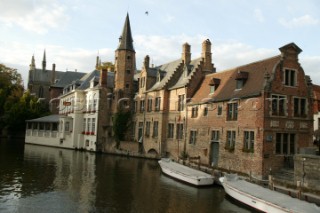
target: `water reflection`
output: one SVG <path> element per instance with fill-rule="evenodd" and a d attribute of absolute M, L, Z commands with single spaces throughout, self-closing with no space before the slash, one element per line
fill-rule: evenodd
<path fill-rule="evenodd" d="M 122 212 L 249 212 L 248 210 L 225 199 L 225 193 L 221 187 L 196 188 L 176 181 L 162 174 L 158 165 L 157 161 L 98 154 L 30 145 L 21 146 L 17 148 L 0 142 L 0 212 Z"/>

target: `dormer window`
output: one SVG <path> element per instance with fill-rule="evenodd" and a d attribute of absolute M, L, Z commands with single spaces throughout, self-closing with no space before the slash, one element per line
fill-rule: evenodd
<path fill-rule="evenodd" d="M 220 79 L 216 78 L 212 78 L 209 83 L 210 89 L 210 94 L 213 94 L 220 84 Z"/>
<path fill-rule="evenodd" d="M 244 80 L 240 79 L 241 80 L 237 80 L 236 85 L 236 89 L 242 89 L 242 88 L 244 85 Z"/>
<path fill-rule="evenodd" d="M 213 94 L 214 93 L 216 89 L 216 85 L 212 85 L 211 87 L 210 85 L 210 94 Z"/>
<path fill-rule="evenodd" d="M 157 70 L 157 82 L 160 82 L 163 78 L 165 75 L 165 73 L 163 71 L 159 70 Z"/>
<path fill-rule="evenodd" d="M 235 80 L 236 78 L 236 89 L 242 89 L 246 82 L 248 78 L 249 73 L 248 72 L 240 71 L 237 74 Z"/>

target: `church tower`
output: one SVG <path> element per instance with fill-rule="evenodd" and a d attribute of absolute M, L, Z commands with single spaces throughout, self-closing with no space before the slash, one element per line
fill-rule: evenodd
<path fill-rule="evenodd" d="M 134 76 L 136 68 L 136 64 L 135 51 L 133 45 L 133 41 L 130 24 L 129 15 L 127 14 L 122 33 L 119 39 L 119 43 L 118 47 L 115 52 L 115 67 L 114 76 L 115 74 L 114 81 L 114 94 L 118 104 L 120 99 L 127 99 L 127 101 L 123 101 L 124 105 L 129 105 L 132 100 L 134 93 Z M 117 108 L 120 106 L 116 106 Z"/>

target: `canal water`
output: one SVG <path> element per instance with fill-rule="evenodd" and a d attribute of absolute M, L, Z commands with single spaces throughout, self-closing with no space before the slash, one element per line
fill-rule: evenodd
<path fill-rule="evenodd" d="M 225 195 L 223 188 L 219 186 L 214 186 L 203 188 L 196 188 L 176 181 L 162 174 L 158 165 L 157 161 L 109 155 L 30 145 L 25 145 L 21 142 L 9 141 L 5 142 L 1 138 L 0 147 L 0 213 L 15 212 L 29 213 L 92 212 L 132 212 L 145 213 L 158 212 L 162 213 L 166 212 L 175 213 L 192 212 L 196 213 L 207 212 L 227 212 L 231 213 L 246 212 L 253 212 L 252 210 L 244 206 Z"/>

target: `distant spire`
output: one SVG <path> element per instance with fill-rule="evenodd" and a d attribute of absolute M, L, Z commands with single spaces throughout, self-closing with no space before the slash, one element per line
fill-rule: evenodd
<path fill-rule="evenodd" d="M 98 70 L 99 66 L 99 61 L 100 61 L 99 57 L 99 53 L 96 58 L 96 65 L 95 69 Z"/>
<path fill-rule="evenodd" d="M 45 71 L 46 69 L 46 50 L 44 49 L 43 59 L 42 64 L 42 70 Z"/>
<path fill-rule="evenodd" d="M 31 60 L 30 69 L 31 70 L 35 70 L 35 62 L 34 55 L 33 55 Z"/>
<path fill-rule="evenodd" d="M 126 18 L 125 23 L 123 29 L 122 34 L 119 39 L 119 43 L 118 50 L 128 50 L 135 51 L 133 45 L 133 40 L 131 32 L 130 22 L 128 12 Z"/>

